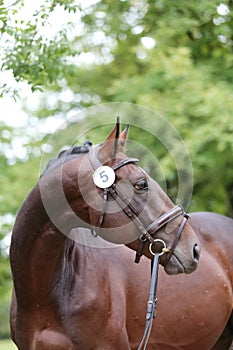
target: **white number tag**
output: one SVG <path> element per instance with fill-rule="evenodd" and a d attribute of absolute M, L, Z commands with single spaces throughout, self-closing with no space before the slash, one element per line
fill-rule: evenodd
<path fill-rule="evenodd" d="M 93 176 L 93 180 L 96 186 L 100 188 L 107 188 L 111 186 L 114 183 L 115 179 L 115 173 L 113 169 L 107 166 L 102 166 L 98 168 L 97 168 L 94 173 Z"/>

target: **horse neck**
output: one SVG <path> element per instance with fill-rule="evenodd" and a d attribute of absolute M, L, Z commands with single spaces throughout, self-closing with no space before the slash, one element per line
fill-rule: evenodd
<path fill-rule="evenodd" d="M 23 204 L 17 216 L 13 231 L 11 248 L 10 253 L 12 272 L 17 297 L 21 296 L 24 301 L 30 300 L 38 295 L 38 291 L 43 291 L 44 299 L 53 286 L 55 277 L 64 266 L 66 252 L 71 250 L 73 245 L 71 241 L 66 236 L 73 227 L 78 227 L 80 222 L 68 204 L 64 205 L 57 190 L 59 185 L 59 179 L 55 173 L 46 177 L 42 178 L 39 184 L 30 193 Z M 76 204 L 80 202 L 80 208 L 82 208 L 82 199 L 78 191 L 76 191 Z M 66 193 L 67 187 L 62 189 Z M 81 212 L 82 217 L 86 216 Z"/>

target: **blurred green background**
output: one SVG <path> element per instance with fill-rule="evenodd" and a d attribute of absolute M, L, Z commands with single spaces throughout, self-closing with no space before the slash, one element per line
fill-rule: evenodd
<path fill-rule="evenodd" d="M 9 339 L 9 303 L 12 285 L 8 254 L 10 235 L 16 213 L 26 195 L 38 180 L 41 169 L 49 158 L 65 143 L 72 143 L 84 130 L 102 123 L 101 111 L 85 119 L 85 114 L 79 113 L 88 107 L 115 102 L 125 102 L 139 105 L 157 112 L 176 128 L 184 141 L 192 161 L 194 186 L 189 211 L 212 211 L 233 217 L 233 119 L 232 115 L 233 107 L 233 35 L 233 2 L 229 1 L 204 0 L 200 2 L 163 0 L 155 1 L 148 0 L 124 1 L 97 0 L 81 1 L 46 0 L 28 4 L 28 0 L 13 2 L 1 1 L 0 9 L 1 55 L 0 94 L 0 241 L 0 339 Z M 130 137 L 144 145 L 159 161 L 165 175 L 168 195 L 174 199 L 177 192 L 177 177 L 175 165 L 166 148 L 153 135 L 158 133 L 157 118 L 131 114 L 130 121 L 141 126 L 142 130 L 132 127 Z M 84 136 L 98 143 L 112 129 L 106 125 L 106 129 L 98 128 Z M 56 135 L 57 128 L 70 120 L 73 115 L 79 116 L 71 126 L 72 131 L 67 138 L 62 136 L 62 130 Z M 151 157 L 142 158 L 143 166 L 160 182 L 160 177 Z M 8 350 L 7 343 L 0 342 L 0 350 Z M 109 115 L 109 122 L 114 122 L 117 115 Z M 123 122 L 127 121 L 128 115 L 123 115 Z M 152 134 L 142 131 L 148 128 Z M 184 176 L 186 169 L 184 161 L 183 168 Z"/>

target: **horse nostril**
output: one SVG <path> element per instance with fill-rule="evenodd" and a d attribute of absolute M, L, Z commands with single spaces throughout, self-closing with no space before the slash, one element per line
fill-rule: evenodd
<path fill-rule="evenodd" d="M 200 246 L 197 244 L 195 244 L 193 248 L 193 257 L 195 261 L 199 261 L 200 255 Z"/>

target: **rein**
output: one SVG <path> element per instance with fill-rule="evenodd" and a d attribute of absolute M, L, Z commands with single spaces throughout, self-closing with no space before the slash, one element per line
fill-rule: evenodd
<path fill-rule="evenodd" d="M 115 180 L 115 172 L 122 167 L 139 161 L 135 158 L 126 158 L 110 168 L 114 172 L 114 176 L 113 180 L 107 188 L 96 186 L 103 189 L 103 195 L 104 203 L 99 216 L 97 230 L 102 226 L 107 207 L 108 195 L 110 194 L 122 210 L 136 226 L 140 232 L 138 247 L 136 252 L 135 261 L 137 264 L 140 260 L 145 242 L 149 242 L 149 251 L 154 256 L 153 259 L 151 271 L 151 280 L 150 291 L 146 315 L 146 323 L 144 333 L 141 341 L 137 350 L 146 350 L 153 324 L 153 320 L 156 316 L 156 312 L 157 300 L 156 296 L 158 276 L 159 257 L 163 254 L 167 252 L 165 265 L 167 265 L 173 253 L 178 242 L 184 227 L 189 217 L 184 211 L 182 206 L 177 205 L 163 214 L 146 227 L 139 217 L 136 210 L 131 203 L 127 203 L 127 198 L 116 189 Z M 163 240 L 154 238 L 153 235 L 160 229 L 173 220 L 181 215 L 184 216 L 170 248 L 167 248 L 166 244 Z M 89 158 L 93 168 L 95 171 L 99 168 L 103 166 L 98 157 L 98 145 L 90 147 Z M 164 247 L 158 251 L 152 249 L 158 243 Z M 108 175 L 104 174 L 103 177 Z"/>
<path fill-rule="evenodd" d="M 155 253 L 154 258 L 151 265 L 151 279 L 150 290 L 149 299 L 147 305 L 146 319 L 146 323 L 143 336 L 141 341 L 137 350 L 146 350 L 147 344 L 148 344 L 151 331 L 152 330 L 153 320 L 156 316 L 156 312 L 157 300 L 156 296 L 157 286 L 158 277 L 159 257 L 160 253 Z"/>

